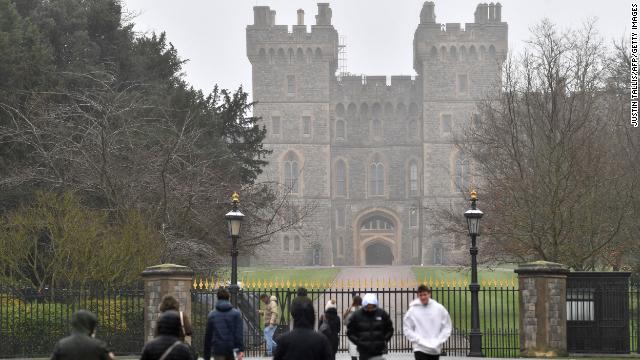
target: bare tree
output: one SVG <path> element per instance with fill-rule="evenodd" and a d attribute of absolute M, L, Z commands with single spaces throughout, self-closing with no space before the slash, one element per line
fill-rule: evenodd
<path fill-rule="evenodd" d="M 578 31 L 561 32 L 548 19 L 533 28 L 528 50 L 519 58 L 509 57 L 504 64 L 501 94 L 496 97 L 487 98 L 479 104 L 480 122 L 469 126 L 456 140 L 457 146 L 472 159 L 483 209 L 489 216 L 483 221 L 485 252 L 495 254 L 492 260 L 546 260 L 564 263 L 576 269 L 592 269 L 619 265 L 619 261 L 608 255 L 626 247 L 633 239 L 628 233 L 633 190 L 637 182 L 637 165 L 630 165 L 629 158 L 620 152 L 637 153 L 637 134 L 629 134 L 623 99 L 609 88 L 612 77 L 607 65 L 612 54 L 597 34 L 594 21 L 589 21 Z M 444 211 L 439 216 L 440 221 L 451 229 L 452 211 Z"/>

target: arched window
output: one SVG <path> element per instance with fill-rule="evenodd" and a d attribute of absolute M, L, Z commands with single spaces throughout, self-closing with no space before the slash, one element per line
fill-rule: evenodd
<path fill-rule="evenodd" d="M 344 140 L 346 137 L 345 132 L 345 122 L 342 120 L 337 120 L 336 123 L 336 139 L 339 140 Z"/>
<path fill-rule="evenodd" d="M 380 162 L 374 162 L 370 164 L 369 173 L 369 195 L 375 196 L 384 195 L 384 165 Z"/>
<path fill-rule="evenodd" d="M 490 59 L 494 59 L 496 56 L 496 50 L 494 45 L 490 45 L 488 50 L 488 54 Z"/>
<path fill-rule="evenodd" d="M 449 56 L 451 60 L 456 61 L 458 60 L 458 56 L 456 47 L 455 46 L 451 46 L 449 52 Z"/>
<path fill-rule="evenodd" d="M 275 61 L 275 51 L 272 47 L 270 50 L 269 48 L 269 61 L 272 65 Z"/>
<path fill-rule="evenodd" d="M 259 51 L 258 57 L 259 61 L 264 62 L 266 62 L 267 58 L 265 49 L 263 48 L 262 47 Z"/>
<path fill-rule="evenodd" d="M 434 46 L 432 46 L 430 50 L 430 57 L 433 59 L 437 59 L 438 57 L 438 51 L 436 47 Z"/>
<path fill-rule="evenodd" d="M 413 228 L 418 227 L 418 210 L 415 208 L 411 208 L 410 211 L 410 217 L 409 226 Z"/>
<path fill-rule="evenodd" d="M 285 156 L 284 165 L 284 183 L 287 188 L 294 194 L 299 193 L 299 163 L 296 155 L 292 151 Z"/>
<path fill-rule="evenodd" d="M 283 238 L 282 248 L 284 252 L 289 252 L 290 250 L 290 240 L 289 236 L 285 235 Z"/>
<path fill-rule="evenodd" d="M 301 251 L 301 240 L 299 236 L 297 235 L 295 235 L 294 238 L 294 251 L 299 252 L 297 251 Z"/>
<path fill-rule="evenodd" d="M 409 165 L 409 194 L 410 196 L 414 196 L 418 195 L 418 167 L 416 161 L 411 161 Z"/>
<path fill-rule="evenodd" d="M 361 230 L 378 231 L 394 231 L 394 225 L 391 220 L 384 216 L 378 215 L 373 216 L 369 217 L 364 220 L 361 225 Z"/>
<path fill-rule="evenodd" d="M 296 54 L 296 62 L 300 63 L 304 63 L 304 53 L 302 49 L 303 48 L 298 48 Z"/>
<path fill-rule="evenodd" d="M 443 264 L 444 262 L 444 253 L 442 244 L 436 243 L 433 248 L 433 263 L 439 265 Z"/>
<path fill-rule="evenodd" d="M 457 190 L 461 190 L 465 191 L 468 189 L 470 173 L 470 169 L 469 162 L 461 152 L 456 162 L 456 177 L 455 183 Z"/>
<path fill-rule="evenodd" d="M 336 164 L 336 195 L 338 195 L 342 196 L 346 195 L 346 168 L 345 164 L 343 160 L 339 160 Z"/>

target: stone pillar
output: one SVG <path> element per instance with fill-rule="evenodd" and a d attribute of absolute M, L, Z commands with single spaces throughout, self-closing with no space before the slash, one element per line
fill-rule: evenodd
<path fill-rule="evenodd" d="M 159 316 L 159 305 L 163 296 L 168 294 L 173 296 L 180 302 L 180 310 L 191 317 L 191 288 L 194 274 L 193 270 L 188 267 L 174 264 L 162 264 L 146 268 L 142 273 L 144 283 L 145 294 L 144 305 L 144 334 L 145 343 L 153 339 L 155 332 L 156 323 Z"/>
<path fill-rule="evenodd" d="M 568 268 L 561 264 L 543 261 L 522 264 L 514 271 L 518 274 L 520 295 L 519 300 L 520 311 L 519 317 L 520 351 L 522 357 L 546 357 L 567 356 L 567 346 L 566 331 L 567 327 L 566 308 L 566 283 Z"/>

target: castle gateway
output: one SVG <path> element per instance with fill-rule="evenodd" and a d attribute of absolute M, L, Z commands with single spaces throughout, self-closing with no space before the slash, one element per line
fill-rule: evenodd
<path fill-rule="evenodd" d="M 247 26 L 247 55 L 252 65 L 254 113 L 261 118 L 268 131 L 265 146 L 273 151 L 261 180 L 274 181 L 285 185 L 297 201 L 315 203 L 316 210 L 297 227 L 281 234 L 256 254 L 253 263 L 287 265 L 447 264 L 466 254 L 466 244 L 438 231 L 429 212 L 442 206 L 458 206 L 464 202 L 461 191 L 467 192 L 473 181 L 470 162 L 458 153 L 453 145 L 452 134 L 478 121 L 475 102 L 499 90 L 501 65 L 507 54 L 507 24 L 501 20 L 501 4 L 479 4 L 475 11 L 475 20 L 462 28 L 460 23 L 437 24 L 433 2 L 425 2 L 421 11 L 413 43 L 415 77 L 405 76 L 355 76 L 337 74 L 340 47 L 338 33 L 331 22 L 332 11 L 328 3 L 319 3 L 315 23 L 309 31 L 304 22 L 304 12 L 298 9 L 298 22 L 290 32 L 287 25 L 276 25 L 276 13 L 267 6 L 254 6 L 254 24 Z"/>

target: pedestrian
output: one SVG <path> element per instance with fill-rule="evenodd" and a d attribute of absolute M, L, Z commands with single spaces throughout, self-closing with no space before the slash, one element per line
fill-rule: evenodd
<path fill-rule="evenodd" d="M 192 327 L 190 321 L 189 316 L 181 311 L 180 310 L 180 303 L 171 295 L 164 295 L 159 306 L 159 311 L 162 313 L 166 311 L 172 310 L 177 312 L 180 314 L 181 324 L 181 332 L 179 337 L 181 341 L 185 343 L 190 346 L 192 342 Z"/>
<path fill-rule="evenodd" d="M 443 344 L 445 343 L 451 334 L 452 330 L 451 318 L 446 308 L 435 300 L 431 298 L 432 291 L 427 285 L 420 285 L 417 289 L 418 298 L 414 300 L 409 304 L 409 308 L 404 317 L 404 322 L 403 329 L 405 337 L 411 342 L 416 360 L 438 360 L 441 353 Z"/>
<path fill-rule="evenodd" d="M 180 313 L 171 309 L 160 314 L 156 324 L 156 337 L 144 346 L 140 360 L 195 360 L 189 347 L 179 339 L 181 331 Z"/>
<path fill-rule="evenodd" d="M 212 353 L 215 360 L 242 360 L 244 353 L 243 330 L 243 321 L 240 312 L 229 303 L 230 294 L 227 289 L 220 287 L 217 291 L 217 301 L 214 310 L 209 313 L 207 320 L 204 342 L 204 360 L 210 360 Z"/>
<path fill-rule="evenodd" d="M 293 300 L 292 299 L 290 312 L 293 318 L 294 314 L 294 309 L 299 309 L 303 306 L 308 306 L 312 308 L 313 310 L 313 304 L 312 300 L 308 297 L 308 293 L 306 288 L 300 286 L 297 290 L 297 296 Z M 299 303 L 301 306 L 297 306 Z"/>
<path fill-rule="evenodd" d="M 375 294 L 367 293 L 363 298 L 362 307 L 351 315 L 347 327 L 347 337 L 356 345 L 360 360 L 368 360 L 375 357 L 379 357 L 383 354 L 387 352 L 387 343 L 393 335 L 393 324 L 387 312 L 378 306 L 378 301 Z"/>
<path fill-rule="evenodd" d="M 328 339 L 323 335 L 314 331 L 315 319 L 315 314 L 313 306 L 308 306 L 303 302 L 298 302 L 292 305 L 293 321 L 293 330 L 283 335 L 279 338 L 278 345 L 274 351 L 274 360 L 329 360 L 333 359 L 331 345 Z"/>
<path fill-rule="evenodd" d="M 330 299 L 327 303 L 325 307 L 325 312 L 320 318 L 319 326 L 318 331 L 327 337 L 331 345 L 333 355 L 331 360 L 335 360 L 335 356 L 338 350 L 339 346 L 339 334 L 341 326 L 340 319 L 337 312 L 336 303 L 335 299 Z"/>
<path fill-rule="evenodd" d="M 353 298 L 351 306 L 344 312 L 343 317 L 343 321 L 346 327 L 350 319 L 351 315 L 362 307 L 362 298 L 356 294 Z M 358 360 L 358 356 L 359 356 L 356 345 L 352 341 L 348 339 L 348 350 L 351 360 Z"/>
<path fill-rule="evenodd" d="M 266 294 L 262 294 L 259 299 L 266 305 L 266 309 L 262 311 L 264 315 L 264 324 L 265 328 L 263 333 L 266 344 L 266 352 L 264 356 L 271 357 L 277 345 L 273 338 L 275 334 L 279 320 L 279 312 L 278 301 L 276 296 L 270 296 Z"/>
<path fill-rule="evenodd" d="M 86 310 L 79 310 L 72 315 L 71 324 L 71 335 L 62 339 L 56 343 L 50 360 L 107 360 L 115 358 L 112 352 L 107 349 L 107 344 L 104 342 L 95 338 L 95 332 L 98 321 L 96 315 Z"/>

